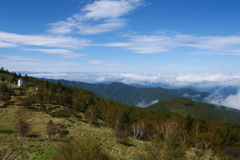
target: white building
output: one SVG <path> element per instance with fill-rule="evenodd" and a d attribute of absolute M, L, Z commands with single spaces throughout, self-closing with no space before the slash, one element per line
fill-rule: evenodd
<path fill-rule="evenodd" d="M 22 86 L 23 84 L 23 83 L 22 79 L 19 79 L 18 82 L 18 86 Z"/>

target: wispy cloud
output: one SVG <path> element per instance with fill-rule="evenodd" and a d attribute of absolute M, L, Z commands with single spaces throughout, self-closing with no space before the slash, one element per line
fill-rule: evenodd
<path fill-rule="evenodd" d="M 7 55 L 0 55 L 0 57 L 6 58 L 3 60 L 7 61 L 5 60 L 16 61 L 32 61 L 36 60 L 36 59 L 24 57 L 22 56 Z"/>
<path fill-rule="evenodd" d="M 6 68 L 12 71 L 33 71 L 37 72 L 48 71 L 55 72 L 60 70 L 64 72 L 71 70 L 75 70 L 74 71 L 78 70 L 78 68 L 83 68 L 82 63 L 77 63 L 58 60 L 52 60 L 47 58 L 45 59 L 30 58 L 22 56 L 8 55 L 0 55 L 0 64 Z M 67 75 L 69 74 L 64 74 Z"/>
<path fill-rule="evenodd" d="M 60 21 L 53 23 L 49 24 L 50 26 L 51 27 L 47 30 L 51 33 L 60 34 L 67 34 L 75 32 L 75 33 L 86 34 L 94 34 L 108 32 L 116 30 L 121 28 L 125 26 L 126 24 L 126 20 L 122 17 L 127 14 L 134 10 L 140 5 L 142 4 L 142 0 L 99 0 L 94 2 L 86 5 L 81 9 L 80 13 L 75 14 L 68 18 L 64 21 Z"/>
<path fill-rule="evenodd" d="M 101 60 L 88 60 L 88 62 L 86 63 L 91 64 L 102 64 L 104 62 Z"/>
<path fill-rule="evenodd" d="M 40 64 L 39 60 L 32 58 L 25 57 L 23 56 L 7 55 L 0 55 L 0 64 L 5 67 L 9 69 L 10 70 L 12 70 L 12 68 L 18 68 L 20 70 L 24 68 L 24 70 L 28 70 L 30 65 L 33 68 L 35 68 L 35 66 L 41 66 L 41 62 Z"/>
<path fill-rule="evenodd" d="M 185 46 L 185 43 L 192 42 L 190 41 L 194 40 L 194 37 L 186 35 L 178 34 L 173 35 L 175 36 L 156 35 L 151 36 L 133 35 L 134 36 L 128 35 L 124 37 L 127 37 L 129 40 L 129 42 L 119 43 L 112 43 L 104 44 L 104 46 L 111 47 L 122 47 L 126 49 L 127 50 L 131 50 L 136 53 L 150 53 L 167 52 L 172 49 Z"/>
<path fill-rule="evenodd" d="M 17 47 L 17 45 L 15 44 L 10 43 L 6 42 L 1 42 L 0 40 L 0 48 L 6 48 Z"/>
<path fill-rule="evenodd" d="M 159 102 L 160 101 L 156 99 L 156 100 L 151 101 L 150 103 L 146 103 L 145 100 L 143 100 L 140 102 L 136 104 L 136 106 L 141 107 L 147 107 L 151 105 Z"/>
<path fill-rule="evenodd" d="M 66 49 L 22 49 L 20 50 L 31 51 L 35 51 L 47 53 L 52 54 L 62 55 L 64 59 L 65 58 L 79 58 L 87 55 L 82 54 L 78 54 Z"/>
<path fill-rule="evenodd" d="M 146 36 L 140 35 L 124 35 L 124 37 L 128 38 L 128 42 L 116 42 L 104 44 L 101 46 L 112 47 L 121 47 L 125 49 L 126 50 L 130 50 L 136 53 L 153 53 L 168 52 L 172 50 L 172 49 L 179 48 L 183 47 L 191 49 L 197 49 L 199 52 L 207 54 L 217 54 L 236 55 L 240 55 L 240 36 L 227 36 L 223 37 L 217 36 L 219 37 L 209 36 L 201 36 L 189 35 L 177 34 L 169 35 L 163 34 L 159 35 L 157 34 L 155 35 Z"/>
<path fill-rule="evenodd" d="M 220 51 L 220 52 L 224 51 L 228 51 L 228 53 L 230 48 L 231 48 L 230 52 L 240 53 L 240 36 L 228 36 L 224 37 L 216 36 L 206 36 L 204 37 L 196 37 L 195 40 L 196 41 L 195 44 L 189 44 L 186 46 L 194 47 L 203 50 L 216 51 Z"/>
<path fill-rule="evenodd" d="M 61 36 L 41 35 L 23 35 L 11 33 L 4 32 L 0 32 L 0 47 L 13 47 L 25 45 L 34 46 L 50 47 L 69 48 L 73 49 L 80 48 L 84 47 L 89 45 L 90 41 L 86 39 L 79 39 L 67 36 Z"/>

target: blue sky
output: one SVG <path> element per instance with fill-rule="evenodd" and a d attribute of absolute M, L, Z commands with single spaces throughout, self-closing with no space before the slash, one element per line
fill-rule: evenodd
<path fill-rule="evenodd" d="M 50 78 L 61 78 L 85 81 L 102 81 L 124 79 L 128 81 L 152 81 L 157 82 L 168 81 L 172 78 L 184 81 L 198 83 L 199 79 L 203 82 L 207 81 L 212 82 L 219 81 L 240 86 L 240 43 L 240 0 L 234 0 L 120 0 L 15 0 L 0 0 L 0 65 L 11 71 L 19 71 L 36 72 L 34 76 L 44 76 Z"/>

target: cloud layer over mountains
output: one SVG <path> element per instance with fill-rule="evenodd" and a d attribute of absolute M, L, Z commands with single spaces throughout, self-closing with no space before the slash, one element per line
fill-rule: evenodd
<path fill-rule="evenodd" d="M 121 73 L 99 72 L 74 72 L 70 73 L 65 72 L 63 73 L 28 73 L 28 75 L 41 78 L 42 77 L 46 78 L 59 79 L 73 80 L 78 81 L 94 83 L 115 82 L 120 82 L 131 85 L 132 84 L 138 84 L 144 86 L 167 86 L 175 88 L 192 87 L 201 90 L 206 90 L 210 88 L 219 87 L 227 87 L 229 86 L 240 87 L 240 73 L 224 74 L 167 74 L 143 73 Z"/>
<path fill-rule="evenodd" d="M 225 106 L 233 108 L 240 110 L 240 90 L 238 90 L 237 94 L 233 94 L 226 97 L 223 96 L 219 94 L 214 93 L 214 94 L 209 95 L 209 97 L 205 98 L 205 102 L 214 104 L 219 105 Z"/>
<path fill-rule="evenodd" d="M 230 86 L 238 90 L 240 87 L 240 73 L 226 74 L 166 74 L 144 73 L 125 73 L 93 72 L 89 73 L 85 72 L 75 72 L 71 73 L 27 73 L 28 75 L 41 78 L 41 77 L 55 79 L 62 79 L 79 81 L 91 83 L 99 83 L 120 82 L 131 85 L 138 85 L 142 87 L 152 87 L 175 88 L 190 88 L 195 89 L 199 91 L 204 91 L 213 92 L 210 96 L 205 99 L 205 102 L 211 103 L 219 105 L 222 105 L 233 108 L 240 109 L 240 90 L 236 93 L 230 91 L 227 95 L 221 94 L 219 89 Z M 137 105 L 143 107 L 149 105 L 144 103 L 146 102 L 142 102 Z M 186 98 L 189 95 L 185 95 Z"/>

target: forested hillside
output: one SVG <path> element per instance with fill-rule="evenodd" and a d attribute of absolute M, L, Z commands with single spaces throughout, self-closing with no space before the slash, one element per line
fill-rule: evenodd
<path fill-rule="evenodd" d="M 178 113 L 184 116 L 191 115 L 195 117 L 200 117 L 205 120 L 208 121 L 216 121 L 235 124 L 240 124 L 240 112 L 239 110 L 223 106 L 217 106 L 217 105 L 200 102 L 197 102 L 187 98 L 181 97 L 173 97 L 175 98 L 171 98 L 164 100 L 163 100 L 155 104 L 148 106 L 148 108 L 156 109 Z"/>
<path fill-rule="evenodd" d="M 154 101 L 160 101 L 168 98 L 175 97 L 185 97 L 190 98 L 196 101 L 203 101 L 208 95 L 209 97 L 209 93 L 201 92 L 197 92 L 190 89 L 183 88 L 181 89 L 165 89 L 160 87 L 152 88 L 138 88 L 121 83 L 114 82 L 109 84 L 92 84 L 81 82 L 62 80 L 45 79 L 45 80 L 56 83 L 59 81 L 64 85 L 69 86 L 81 88 L 93 91 L 94 93 L 103 98 L 109 99 L 111 100 L 129 105 L 135 105 L 135 106 L 141 103 L 149 104 Z"/>
<path fill-rule="evenodd" d="M 236 124 L 235 125 L 224 122 L 209 122 L 205 121 L 201 118 L 189 115 L 185 117 L 179 114 L 168 111 L 130 106 L 101 98 L 97 97 L 93 92 L 75 87 L 62 86 L 61 82 L 55 83 L 41 80 L 21 74 L 12 73 L 2 68 L 0 71 L 0 75 L 2 82 L 0 82 L 0 95 L 1 99 L 0 104 L 0 159 L 57 159 L 55 160 L 83 159 L 90 160 L 95 159 L 99 160 L 110 159 L 141 159 L 145 160 L 154 159 L 160 160 L 165 159 L 235 159 L 240 157 L 240 126 Z M 19 87 L 15 83 L 20 77 L 23 81 L 23 85 Z"/>

